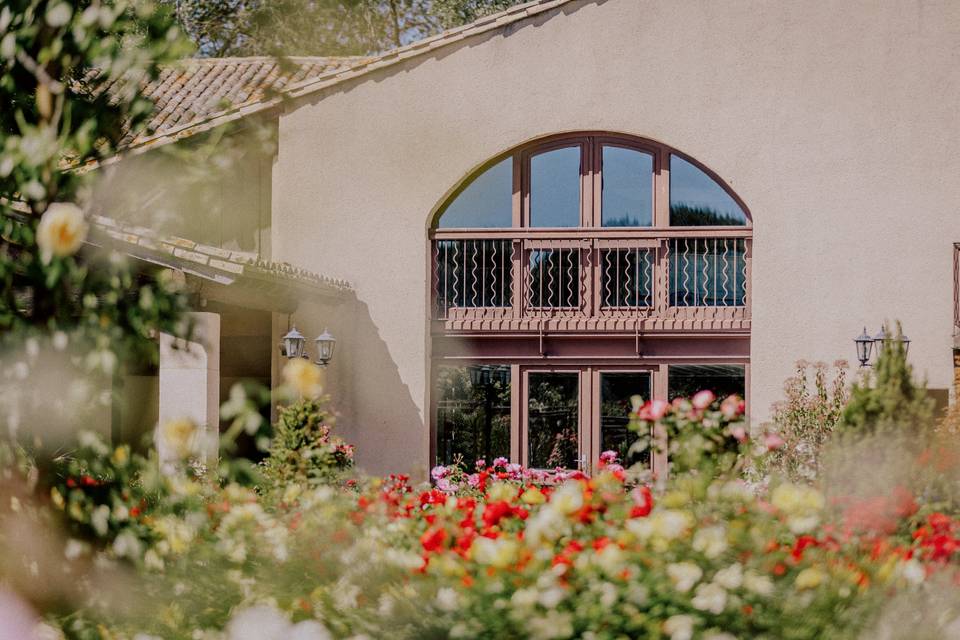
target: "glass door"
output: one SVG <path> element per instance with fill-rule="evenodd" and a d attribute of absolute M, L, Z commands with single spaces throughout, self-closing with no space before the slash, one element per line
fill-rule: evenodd
<path fill-rule="evenodd" d="M 525 368 L 523 372 L 524 396 L 521 436 L 521 461 L 524 466 L 537 469 L 586 469 L 588 437 L 584 437 L 584 431 L 588 422 L 584 418 L 589 399 L 584 397 L 584 370 L 580 368 Z"/>
<path fill-rule="evenodd" d="M 603 369 L 594 371 L 592 407 L 593 439 L 593 454 L 590 458 L 591 462 L 595 462 L 603 451 L 615 451 L 623 465 L 628 466 L 639 463 L 649 465 L 651 460 L 649 449 L 641 453 L 628 454 L 630 447 L 637 439 L 637 435 L 631 432 L 628 427 L 632 396 L 639 395 L 646 401 L 653 397 L 653 376 L 650 370 Z"/>

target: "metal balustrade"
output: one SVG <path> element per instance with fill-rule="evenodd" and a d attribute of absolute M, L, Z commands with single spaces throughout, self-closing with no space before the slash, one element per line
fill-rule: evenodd
<path fill-rule="evenodd" d="M 745 240 L 741 238 L 676 238 L 669 241 L 670 287 L 670 305 L 676 307 L 728 307 L 744 306 L 746 297 L 747 269 L 745 255 Z"/>
<path fill-rule="evenodd" d="M 443 232 L 433 240 L 433 303 L 437 320 L 503 319 L 572 318 L 662 318 L 715 322 L 725 318 L 739 322 L 749 320 L 750 237 L 748 232 L 699 232 L 653 229 L 619 235 L 606 230 L 582 230 L 580 237 L 571 232 L 527 232 L 520 230 L 499 230 L 488 233 L 474 232 Z"/>

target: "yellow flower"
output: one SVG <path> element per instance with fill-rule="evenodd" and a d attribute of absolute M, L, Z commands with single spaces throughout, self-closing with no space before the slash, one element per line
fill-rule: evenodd
<path fill-rule="evenodd" d="M 815 567 L 809 567 L 800 572 L 796 578 L 795 583 L 796 588 L 800 590 L 807 589 L 814 589 L 822 583 L 826 577 L 824 573 L 819 569 Z"/>
<path fill-rule="evenodd" d="M 546 499 L 545 495 L 536 487 L 529 487 L 520 497 L 522 502 L 528 505 L 535 505 L 544 503 Z"/>
<path fill-rule="evenodd" d="M 303 398 L 317 398 L 322 391 L 321 379 L 322 373 L 320 367 L 304 359 L 298 358 L 289 361 L 285 366 L 283 372 L 284 381 Z"/>
<path fill-rule="evenodd" d="M 301 493 L 302 489 L 298 484 L 292 484 L 287 486 L 284 492 L 283 497 L 283 502 L 289 504 L 296 500 Z"/>
<path fill-rule="evenodd" d="M 495 482 L 490 488 L 488 492 L 488 502 L 509 501 L 514 497 L 516 490 L 514 486 L 505 482 Z"/>
<path fill-rule="evenodd" d="M 124 445 L 116 447 L 113 456 L 113 460 L 115 464 L 120 465 L 125 465 L 129 458 L 129 446 Z"/>
<path fill-rule="evenodd" d="M 483 537 L 476 538 L 471 547 L 471 555 L 478 564 L 490 566 L 499 569 L 503 569 L 511 565 L 517 559 L 518 547 L 515 541 L 507 539 L 496 540 Z"/>
<path fill-rule="evenodd" d="M 57 508 L 62 510 L 65 506 L 65 502 L 63 497 L 56 487 L 51 489 L 51 499 L 53 503 Z"/>
<path fill-rule="evenodd" d="M 823 495 L 815 489 L 789 484 L 784 484 L 779 486 L 772 492 L 771 499 L 772 504 L 787 515 L 787 523 L 791 531 L 797 535 L 811 531 L 818 525 L 820 513 L 823 509 L 825 504 Z"/>
<path fill-rule="evenodd" d="M 37 228 L 37 242 L 40 249 L 43 262 L 48 265 L 53 256 L 62 257 L 71 255 L 79 249 L 87 235 L 88 227 L 81 210 L 75 204 L 58 202 L 50 205 L 44 213 Z"/>
<path fill-rule="evenodd" d="M 181 418 L 166 422 L 161 429 L 163 444 L 181 458 L 186 458 L 191 454 L 193 449 L 196 431 L 196 426 L 193 421 L 187 418 Z"/>

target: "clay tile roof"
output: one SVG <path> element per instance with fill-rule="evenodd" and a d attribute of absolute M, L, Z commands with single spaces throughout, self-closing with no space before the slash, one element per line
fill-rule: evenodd
<path fill-rule="evenodd" d="M 241 278 L 305 287 L 316 292 L 337 296 L 351 290 L 350 284 L 343 280 L 326 277 L 286 263 L 263 260 L 254 253 L 228 250 L 173 236 L 162 236 L 150 229 L 126 223 L 102 216 L 93 216 L 90 243 L 97 245 L 108 244 L 125 253 L 148 261 L 183 270 L 222 284 L 229 284 Z"/>
<path fill-rule="evenodd" d="M 467 24 L 372 57 L 293 57 L 284 59 L 293 70 L 280 68 L 276 59 L 265 57 L 191 59 L 163 71 L 158 79 L 147 86 L 146 94 L 156 102 L 157 112 L 150 124 L 152 129 L 124 143 L 127 148 L 144 150 L 206 131 L 236 119 L 277 107 L 284 96 L 300 97 L 434 51 L 476 35 L 503 28 L 522 20 L 547 13 L 576 0 L 531 0 Z"/>
<path fill-rule="evenodd" d="M 257 103 L 274 96 L 288 86 L 364 62 L 366 57 L 289 57 L 282 60 L 268 57 L 189 59 L 162 69 L 158 78 L 145 87 L 144 94 L 155 102 L 156 110 L 144 133 L 124 141 L 124 145 L 137 145 L 149 139 L 168 134 L 186 125 L 197 124 L 247 105 Z"/>

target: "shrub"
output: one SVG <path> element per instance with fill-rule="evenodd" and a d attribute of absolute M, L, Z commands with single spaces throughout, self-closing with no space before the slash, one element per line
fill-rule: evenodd
<path fill-rule="evenodd" d="M 813 483 L 818 476 L 823 448 L 834 433 L 840 421 L 848 399 L 848 391 L 846 387 L 846 363 L 842 361 L 835 362 L 832 381 L 828 381 L 827 366 L 821 362 L 811 365 L 804 361 L 799 361 L 795 375 L 787 380 L 784 387 L 786 398 L 775 406 L 771 427 L 785 440 L 783 446 L 772 452 L 765 460 L 761 473 L 773 473 L 781 475 L 793 482 Z"/>
<path fill-rule="evenodd" d="M 353 447 L 331 433 L 334 418 L 327 408 L 327 397 L 316 399 L 303 399 L 280 410 L 268 456 L 262 463 L 264 477 L 268 486 L 283 487 L 291 484 L 306 485 L 328 482 L 338 477 L 353 465 Z"/>

